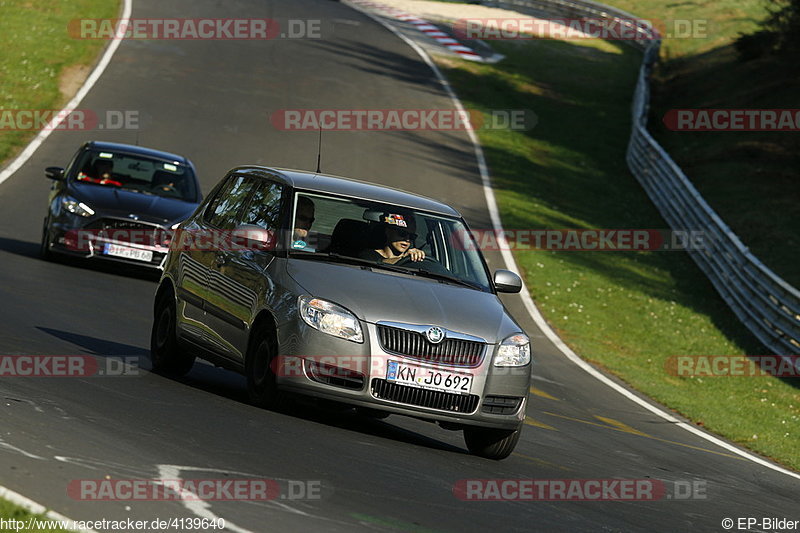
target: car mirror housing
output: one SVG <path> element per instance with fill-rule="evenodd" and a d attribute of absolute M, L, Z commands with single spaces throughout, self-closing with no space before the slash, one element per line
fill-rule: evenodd
<path fill-rule="evenodd" d="M 509 270 L 499 269 L 494 274 L 494 282 L 497 292 L 506 293 L 519 293 L 522 288 L 522 280 L 517 274 Z"/>
<path fill-rule="evenodd" d="M 47 167 L 45 170 L 45 175 L 48 179 L 60 181 L 64 180 L 64 168 L 60 167 Z"/>
<path fill-rule="evenodd" d="M 232 235 L 234 244 L 238 247 L 250 250 L 270 251 L 275 249 L 277 241 L 275 232 L 256 225 L 248 224 L 242 224 L 235 228 Z"/>

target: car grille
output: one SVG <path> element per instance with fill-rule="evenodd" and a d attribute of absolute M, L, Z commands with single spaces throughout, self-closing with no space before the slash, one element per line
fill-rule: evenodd
<path fill-rule="evenodd" d="M 388 352 L 403 355 L 413 359 L 445 365 L 474 367 L 481 363 L 485 344 L 474 341 L 448 338 L 437 344 L 431 343 L 422 333 L 383 325 L 378 325 L 379 340 L 384 350 Z"/>
<path fill-rule="evenodd" d="M 117 241 L 149 246 L 167 246 L 171 235 L 170 231 L 156 224 L 141 222 L 130 220 L 111 218 L 101 218 L 89 224 L 83 229 L 90 230 L 98 236 L 102 236 Z"/>
<path fill-rule="evenodd" d="M 371 383 L 371 393 L 376 398 L 406 404 L 453 412 L 468 413 L 474 412 L 479 402 L 479 395 L 462 395 L 424 389 L 391 383 L 383 379 L 373 379 Z"/>
<path fill-rule="evenodd" d="M 518 409 L 522 401 L 521 397 L 488 396 L 487 396 L 484 399 L 482 407 L 482 412 L 490 414 L 510 415 L 515 413 Z"/>

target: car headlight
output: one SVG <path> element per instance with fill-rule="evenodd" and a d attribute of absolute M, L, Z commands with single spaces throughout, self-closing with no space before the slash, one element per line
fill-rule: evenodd
<path fill-rule="evenodd" d="M 308 325 L 324 333 L 358 343 L 363 343 L 362 329 L 359 321 L 353 314 L 342 307 L 327 301 L 302 295 L 299 299 L 299 311 L 302 318 Z"/>
<path fill-rule="evenodd" d="M 64 209 L 71 213 L 84 217 L 89 217 L 94 215 L 95 211 L 85 204 L 74 198 L 68 196 L 62 198 L 61 202 Z"/>
<path fill-rule="evenodd" d="M 529 364 L 531 360 L 531 356 L 530 341 L 527 335 L 520 333 L 511 336 L 503 340 L 494 359 L 494 366 L 506 367 L 511 366 L 523 366 Z"/>

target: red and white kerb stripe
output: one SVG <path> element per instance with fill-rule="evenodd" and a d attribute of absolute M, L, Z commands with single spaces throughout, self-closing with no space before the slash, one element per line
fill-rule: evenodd
<path fill-rule="evenodd" d="M 393 7 L 367 0 L 348 0 L 352 3 L 380 12 L 398 20 L 411 24 L 418 30 L 422 32 L 461 57 L 467 60 L 478 61 L 484 61 L 484 58 L 468 47 L 464 45 L 426 20 Z"/>

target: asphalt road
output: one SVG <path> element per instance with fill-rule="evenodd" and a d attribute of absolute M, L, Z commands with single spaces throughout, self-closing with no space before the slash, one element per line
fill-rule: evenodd
<path fill-rule="evenodd" d="M 0 345 L 4 354 L 81 354 L 140 357 L 145 361 L 136 378 L 5 378 L 0 383 L 0 483 L 74 519 L 144 519 L 200 516 L 225 518 L 234 531 L 361 530 L 437 531 L 721 531 L 724 517 L 798 517 L 798 481 L 742 459 L 643 410 L 568 362 L 539 332 L 516 296 L 503 299 L 532 337 L 537 362 L 528 411 L 529 419 L 516 452 L 504 462 L 491 462 L 467 454 L 460 433 L 396 416 L 380 422 L 301 404 L 283 415 L 248 405 L 242 377 L 200 363 L 184 380 L 174 381 L 148 373 L 147 360 L 154 281 L 109 269 L 43 262 L 36 257 L 48 186 L 41 169 L 64 163 L 84 139 L 135 142 L 136 131 L 55 132 L 15 176 L 0 186 Z M 110 66 L 80 107 L 95 110 L 137 110 L 142 122 L 138 143 L 184 154 L 196 161 L 206 193 L 231 166 L 248 163 L 310 169 L 316 164 L 316 133 L 278 131 L 269 123 L 269 112 L 290 108 L 448 108 L 452 105 L 427 67 L 408 46 L 372 20 L 342 4 L 328 0 L 256 1 L 181 0 L 170 2 L 136 0 L 133 17 L 172 17 L 322 19 L 322 39 L 255 41 L 124 41 Z M 438 198 L 460 209 L 473 228 L 491 228 L 471 145 L 464 132 L 330 132 L 323 137 L 322 171 L 389 184 Z M 262 478 L 321 482 L 320 498 L 263 502 L 93 502 L 73 500 L 65 490 L 71 480 L 106 478 Z M 666 498 L 650 502 L 468 502 L 453 496 L 456 481 L 475 478 L 598 479 L 655 479 L 682 486 L 696 482 L 705 498 Z M 502 267 L 499 256 L 489 255 L 494 267 Z"/>

